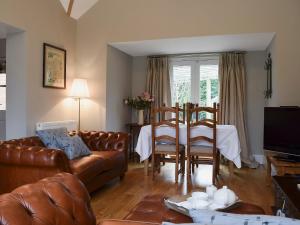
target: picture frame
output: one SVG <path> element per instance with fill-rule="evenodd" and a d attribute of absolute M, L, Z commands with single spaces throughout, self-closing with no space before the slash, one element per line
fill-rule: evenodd
<path fill-rule="evenodd" d="M 43 46 L 43 87 L 45 88 L 66 89 L 66 50 L 52 45 L 50 44 L 44 43 Z"/>

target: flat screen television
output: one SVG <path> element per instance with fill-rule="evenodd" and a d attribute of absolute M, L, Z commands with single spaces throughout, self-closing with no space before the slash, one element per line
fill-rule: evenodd
<path fill-rule="evenodd" d="M 289 155 L 300 156 L 300 107 L 266 107 L 264 114 L 264 149 L 286 154 Z"/>

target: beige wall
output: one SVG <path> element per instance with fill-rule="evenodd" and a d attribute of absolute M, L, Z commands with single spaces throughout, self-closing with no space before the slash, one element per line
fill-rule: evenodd
<path fill-rule="evenodd" d="M 140 57 L 133 57 L 132 74 L 132 88 L 131 93 L 132 97 L 138 96 L 139 95 L 146 90 L 146 86 L 147 68 L 147 58 L 146 56 L 142 56 Z"/>
<path fill-rule="evenodd" d="M 263 138 L 264 116 L 264 108 L 266 104 L 266 101 L 264 97 L 264 93 L 266 89 L 266 72 L 264 69 L 264 63 L 268 54 L 265 51 L 259 52 L 249 52 L 245 55 L 246 73 L 246 87 L 247 91 L 246 104 L 246 118 L 248 135 L 249 147 L 254 154 L 259 155 L 263 155 Z"/>
<path fill-rule="evenodd" d="M 63 8 L 58 0 L 28 0 L 24 1 L 18 0 L 1 0 L 0 5 L 0 21 L 2 22 L 24 30 L 25 62 L 23 74 L 25 82 L 23 85 L 25 93 L 22 93 L 22 97 L 25 102 L 25 105 L 19 105 L 21 111 L 26 111 L 24 123 L 26 127 L 16 131 L 15 137 L 29 135 L 33 134 L 36 122 L 43 121 L 53 121 L 76 118 L 76 106 L 74 102 L 66 98 L 70 84 L 71 78 L 75 76 L 75 63 L 76 31 L 76 22 L 67 16 Z M 67 49 L 67 90 L 46 89 L 42 87 L 42 52 L 43 41 Z M 9 90 L 17 95 L 20 94 L 20 89 Z M 8 64 L 15 66 L 14 62 L 8 62 Z M 8 76 L 14 76 L 14 74 L 8 74 Z M 18 130 L 18 127 L 13 128 Z"/>
<path fill-rule="evenodd" d="M 276 65 L 276 80 L 274 90 L 275 94 L 271 105 L 300 105 L 300 94 L 298 90 L 300 65 L 297 55 L 300 50 L 298 42 L 300 38 L 300 0 L 228 0 L 224 1 L 212 0 L 128 0 L 124 1 L 116 0 L 101 0 L 89 12 L 79 19 L 77 27 L 77 50 L 78 70 L 87 72 L 88 76 L 97 83 L 95 93 L 97 105 L 97 111 L 93 114 L 101 119 L 95 124 L 91 124 L 91 127 L 98 127 L 105 128 L 106 88 L 106 53 L 107 43 L 143 40 L 147 39 L 170 38 L 209 35 L 266 32 L 276 32 L 276 56 L 274 56 Z"/>
<path fill-rule="evenodd" d="M 106 129 L 109 131 L 126 131 L 126 123 L 129 123 L 131 119 L 131 109 L 126 105 L 122 103 L 124 99 L 131 96 L 131 90 L 132 82 L 131 84 L 132 70 L 132 57 L 122 52 L 115 48 L 108 46 L 107 53 L 107 82 L 106 86 L 107 94 L 106 92 L 107 112 L 106 117 L 107 125 Z"/>
<path fill-rule="evenodd" d="M 25 75 L 24 71 L 26 71 L 27 67 L 26 52 L 26 36 L 24 32 L 20 34 L 13 34 L 7 36 L 7 66 L 6 71 L 7 75 L 6 104 L 7 104 L 6 111 L 6 138 L 9 139 L 27 136 L 27 123 L 28 125 L 27 116 L 27 100 L 28 80 Z"/>
<path fill-rule="evenodd" d="M 271 48 L 276 69 L 274 76 L 274 95 L 269 105 L 300 105 L 300 95 L 298 90 L 300 65 L 297 55 L 300 50 L 298 42 L 300 38 L 300 0 L 228 0 L 224 1 L 212 0 L 128 0 L 124 1 L 116 0 L 101 0 L 77 22 L 67 16 L 58 1 L 40 0 L 1 0 L 0 15 L 0 21 L 25 30 L 25 52 L 26 58 L 24 75 L 26 79 L 25 105 L 26 109 L 26 134 L 31 135 L 34 130 L 35 123 L 39 121 L 49 121 L 76 118 L 77 110 L 76 105 L 73 101 L 65 99 L 69 90 L 55 90 L 42 88 L 42 43 L 47 42 L 67 49 L 68 53 L 67 66 L 68 88 L 72 77 L 76 76 L 88 78 L 91 97 L 84 105 L 82 111 L 82 127 L 86 129 L 106 129 L 107 98 L 107 44 L 112 42 L 133 41 L 151 39 L 185 37 L 208 35 L 249 33 L 262 32 L 276 32 L 276 37 Z"/>

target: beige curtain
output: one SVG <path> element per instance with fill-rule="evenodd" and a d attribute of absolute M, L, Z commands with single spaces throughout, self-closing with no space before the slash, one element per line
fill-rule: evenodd
<path fill-rule="evenodd" d="M 169 74 L 168 57 L 164 56 L 160 57 L 148 57 L 147 64 L 147 79 L 146 90 L 153 96 L 154 96 L 155 101 L 154 103 L 155 107 L 160 107 L 164 103 L 170 106 L 171 104 L 171 96 L 170 81 Z"/>
<path fill-rule="evenodd" d="M 221 106 L 220 114 L 220 118 L 221 124 L 228 124 L 235 125 L 237 129 L 239 137 L 241 149 L 241 156 L 243 163 L 252 168 L 256 168 L 258 165 L 248 147 L 247 130 L 245 118 L 246 102 L 246 86 L 245 69 L 244 54 L 240 53 L 223 53 L 220 58 L 220 108 Z"/>

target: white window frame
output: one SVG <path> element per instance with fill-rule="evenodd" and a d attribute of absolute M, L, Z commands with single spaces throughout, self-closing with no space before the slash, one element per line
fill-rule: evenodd
<path fill-rule="evenodd" d="M 198 103 L 199 101 L 200 85 L 200 66 L 203 65 L 219 65 L 219 55 L 213 55 L 211 56 L 195 56 L 175 57 L 171 57 L 169 60 L 169 71 L 171 86 L 171 90 L 172 92 L 173 76 L 173 67 L 176 66 L 191 66 L 191 97 L 190 102 L 193 103 Z M 172 104 L 174 104 L 173 101 Z"/>

